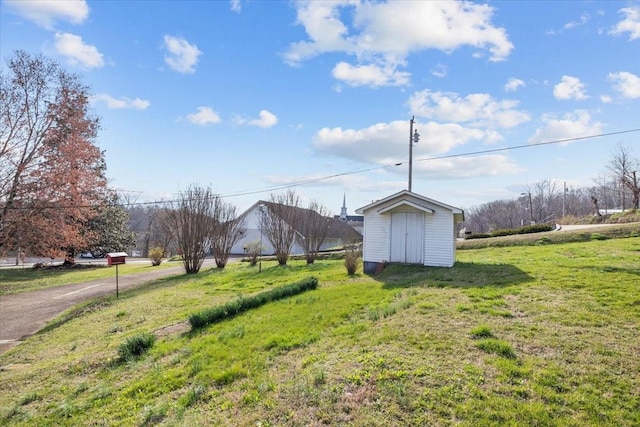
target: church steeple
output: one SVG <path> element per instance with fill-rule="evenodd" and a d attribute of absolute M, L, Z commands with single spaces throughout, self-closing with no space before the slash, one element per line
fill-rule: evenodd
<path fill-rule="evenodd" d="M 347 220 L 347 215 L 346 198 L 346 194 L 343 194 L 343 204 L 341 210 L 340 216 L 340 220 L 345 221 Z"/>

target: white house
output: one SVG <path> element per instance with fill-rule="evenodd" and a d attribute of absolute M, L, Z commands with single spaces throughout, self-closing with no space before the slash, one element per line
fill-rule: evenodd
<path fill-rule="evenodd" d="M 363 252 L 364 270 L 365 274 L 374 274 L 379 266 L 389 262 L 394 263 L 419 264 L 427 266 L 452 267 L 455 261 L 456 235 L 456 225 L 464 220 L 464 214 L 462 210 L 406 190 L 404 190 L 356 210 L 356 213 L 364 215 Z"/>
<path fill-rule="evenodd" d="M 241 239 L 232 247 L 231 254 L 244 254 L 244 248 L 247 243 L 254 241 L 261 240 L 263 245 L 263 250 L 262 255 L 269 255 L 274 254 L 274 248 L 262 232 L 261 227 L 261 220 L 262 210 L 268 209 L 275 203 L 264 201 L 258 201 L 243 213 L 240 217 L 244 222 L 246 230 Z M 337 219 L 327 217 L 326 219 L 330 222 L 327 235 L 320 249 L 322 251 L 337 248 L 342 248 L 347 242 L 356 241 L 361 241 L 362 235 L 345 223 Z M 304 250 L 298 241 L 304 238 L 296 229 L 296 238 L 290 250 L 290 254 L 303 254 Z M 307 209 L 290 207 L 290 209 L 298 209 L 305 212 L 305 214 L 317 215 L 316 213 Z"/>

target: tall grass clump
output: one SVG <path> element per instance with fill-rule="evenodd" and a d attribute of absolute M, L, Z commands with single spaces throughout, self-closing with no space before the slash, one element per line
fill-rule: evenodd
<path fill-rule="evenodd" d="M 490 329 L 487 325 L 481 325 L 471 330 L 471 334 L 474 339 L 491 338 L 493 338 L 493 334 Z"/>
<path fill-rule="evenodd" d="M 122 361 L 130 361 L 140 356 L 148 351 L 154 345 L 156 337 L 152 334 L 146 333 L 147 332 L 135 335 L 128 338 L 119 346 L 118 351 L 119 356 Z"/>
<path fill-rule="evenodd" d="M 259 307 L 270 302 L 282 299 L 302 293 L 308 290 L 316 289 L 318 284 L 317 278 L 311 277 L 302 281 L 278 287 L 247 297 L 242 296 L 233 301 L 230 301 L 222 305 L 209 308 L 193 314 L 189 318 L 190 327 L 195 330 L 220 321 L 234 317 L 239 314 L 248 310 Z"/>
<path fill-rule="evenodd" d="M 508 342 L 501 340 L 493 338 L 485 338 L 478 341 L 477 340 L 476 347 L 488 353 L 492 353 L 505 358 L 510 359 L 516 359 L 516 353 Z"/>

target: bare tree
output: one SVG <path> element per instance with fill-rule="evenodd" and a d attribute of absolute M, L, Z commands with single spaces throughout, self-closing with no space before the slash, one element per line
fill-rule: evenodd
<path fill-rule="evenodd" d="M 618 182 L 620 182 L 624 187 L 630 191 L 632 198 L 632 206 L 634 210 L 640 208 L 640 186 L 637 175 L 640 168 L 640 160 L 633 157 L 630 148 L 622 144 L 618 144 L 607 166 L 607 168 Z"/>
<path fill-rule="evenodd" d="M 615 202 L 614 200 L 617 194 L 615 183 L 615 181 L 610 174 L 601 174 L 594 178 L 593 180 L 596 185 L 590 189 L 592 197 L 596 197 L 598 200 L 598 207 L 603 210 L 605 214 L 609 214 L 609 209 L 615 206 Z"/>
<path fill-rule="evenodd" d="M 309 204 L 308 209 L 300 210 L 300 214 L 296 222 L 298 244 L 303 248 L 307 264 L 313 264 L 328 234 L 331 224 L 331 220 L 328 209 L 316 200 L 312 200 Z"/>
<path fill-rule="evenodd" d="M 277 194 L 270 194 L 270 202 L 265 202 L 265 207 L 264 212 L 261 216 L 261 227 L 265 236 L 269 241 L 273 247 L 279 265 L 286 265 L 296 234 L 295 226 L 299 220 L 300 198 L 293 190 L 289 190 L 285 193 Z"/>
<path fill-rule="evenodd" d="M 177 245 L 182 257 L 186 273 L 194 274 L 199 271 L 205 259 L 210 242 L 210 234 L 215 225 L 214 213 L 216 197 L 210 188 L 204 188 L 193 184 L 180 194 L 179 200 L 172 204 L 172 208 L 167 217 L 168 223 L 173 230 Z"/>
<path fill-rule="evenodd" d="M 532 207 L 534 211 L 533 217 L 536 222 L 543 223 L 547 223 L 555 217 L 561 216 L 561 201 L 559 189 L 560 186 L 558 181 L 552 180 L 541 180 L 533 184 L 533 189 L 528 189 L 532 196 Z"/>
<path fill-rule="evenodd" d="M 467 211 L 464 226 L 477 233 L 504 228 L 512 228 L 519 227 L 524 220 L 525 215 L 528 219 L 529 215 L 525 209 L 528 209 L 528 203 L 524 204 L 516 200 L 497 200 L 472 208 Z"/>
<path fill-rule="evenodd" d="M 211 242 L 215 261 L 218 268 L 224 268 L 228 261 L 232 247 L 242 238 L 246 229 L 244 220 L 238 218 L 236 207 L 230 203 L 224 202 L 220 197 L 216 196 L 214 200 L 214 225 L 211 231 Z"/>

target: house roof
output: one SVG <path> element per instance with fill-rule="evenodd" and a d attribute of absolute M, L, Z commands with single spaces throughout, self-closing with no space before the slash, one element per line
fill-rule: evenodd
<path fill-rule="evenodd" d="M 335 238 L 351 240 L 362 240 L 362 235 L 352 227 L 343 221 L 332 217 L 324 217 L 330 224 L 326 238 Z M 321 216 L 316 211 L 306 208 L 289 206 L 267 201 L 259 200 L 240 216 L 246 216 L 251 211 L 258 208 L 263 205 L 275 212 L 282 209 L 291 210 L 295 210 L 306 215 L 310 215 L 318 217 Z M 303 235 L 300 231 L 296 229 L 297 234 Z M 278 207 L 278 209 L 273 209 L 274 207 Z"/>
<path fill-rule="evenodd" d="M 407 189 L 399 192 L 382 199 L 375 201 L 370 204 L 355 210 L 359 214 L 364 214 L 364 212 L 376 209 L 378 213 L 385 213 L 399 206 L 409 206 L 430 213 L 436 212 L 428 206 L 429 205 L 433 205 L 451 211 L 454 215 L 463 217 L 464 213 L 463 210 L 409 191 Z M 427 203 L 426 206 L 419 202 Z"/>

